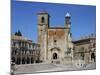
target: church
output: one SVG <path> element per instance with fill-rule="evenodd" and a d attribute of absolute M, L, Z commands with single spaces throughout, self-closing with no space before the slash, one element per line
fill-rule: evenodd
<path fill-rule="evenodd" d="M 33 43 L 32 40 L 27 39 L 23 36 L 15 35 L 11 35 L 11 52 L 12 56 L 11 59 L 14 63 L 19 65 L 20 64 L 25 64 L 42 63 L 46 63 L 61 64 L 81 66 L 85 64 L 88 64 L 96 62 L 96 39 L 95 35 L 92 34 L 88 36 L 89 37 L 83 36 L 85 37 L 77 40 L 72 40 L 72 35 L 70 30 L 71 24 L 71 16 L 68 12 L 65 16 L 65 25 L 61 27 L 55 26 L 57 27 L 51 27 L 50 24 L 50 17 L 49 13 L 45 12 L 39 12 L 38 14 L 37 12 L 38 24 L 38 43 Z"/>
<path fill-rule="evenodd" d="M 70 29 L 71 21 L 70 22 L 71 17 L 69 13 L 68 12 L 65 16 L 65 26 L 63 27 L 50 27 L 50 17 L 49 13 L 45 12 L 39 12 L 38 14 L 37 12 L 38 20 L 38 44 L 40 44 L 40 50 L 41 48 L 40 53 L 40 60 L 42 60 L 42 62 L 47 63 L 63 64 L 72 64 L 73 60 L 73 45 L 71 35 Z"/>

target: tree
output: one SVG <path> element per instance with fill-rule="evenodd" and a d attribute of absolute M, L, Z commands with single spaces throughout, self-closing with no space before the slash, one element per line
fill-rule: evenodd
<path fill-rule="evenodd" d="M 23 36 L 22 35 L 20 31 L 19 29 L 18 32 L 15 32 L 15 35 L 19 36 Z"/>
<path fill-rule="evenodd" d="M 15 35 L 18 35 L 17 31 L 16 33 L 15 31 Z"/>
<path fill-rule="evenodd" d="M 21 36 L 22 36 L 22 35 L 19 29 L 18 31 L 18 35 Z"/>

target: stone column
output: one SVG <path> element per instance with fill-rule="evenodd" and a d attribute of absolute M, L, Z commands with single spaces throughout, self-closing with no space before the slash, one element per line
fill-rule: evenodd
<path fill-rule="evenodd" d="M 29 63 L 31 64 L 31 57 L 29 57 L 30 61 Z"/>

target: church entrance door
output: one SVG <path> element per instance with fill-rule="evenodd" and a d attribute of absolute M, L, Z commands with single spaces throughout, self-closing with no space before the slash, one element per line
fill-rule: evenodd
<path fill-rule="evenodd" d="M 57 59 L 57 53 L 53 53 L 53 59 Z"/>
<path fill-rule="evenodd" d="M 60 49 L 56 48 L 52 48 L 51 51 L 52 56 L 51 57 L 51 62 L 55 64 L 60 64 L 60 55 L 59 57 L 60 53 Z"/>

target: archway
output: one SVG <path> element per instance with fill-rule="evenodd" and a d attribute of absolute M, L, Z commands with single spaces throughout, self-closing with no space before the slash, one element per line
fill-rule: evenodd
<path fill-rule="evenodd" d="M 51 49 L 51 63 L 58 64 L 60 63 L 60 56 L 61 58 L 60 53 L 60 49 L 56 47 L 55 47 Z"/>
<path fill-rule="evenodd" d="M 58 58 L 57 53 L 53 53 L 53 59 L 57 59 Z"/>
<path fill-rule="evenodd" d="M 22 60 L 22 64 L 25 64 L 25 58 L 23 56 Z"/>
<path fill-rule="evenodd" d="M 95 54 L 93 52 L 91 55 L 91 61 L 92 59 L 95 63 Z"/>
<path fill-rule="evenodd" d="M 30 60 L 28 56 L 27 58 L 27 64 L 31 63 L 30 62 Z"/>
<path fill-rule="evenodd" d="M 21 60 L 18 56 L 16 64 L 18 64 L 19 65 L 21 61 Z"/>
<path fill-rule="evenodd" d="M 35 58 L 31 57 L 31 64 L 34 63 L 34 59 Z"/>

